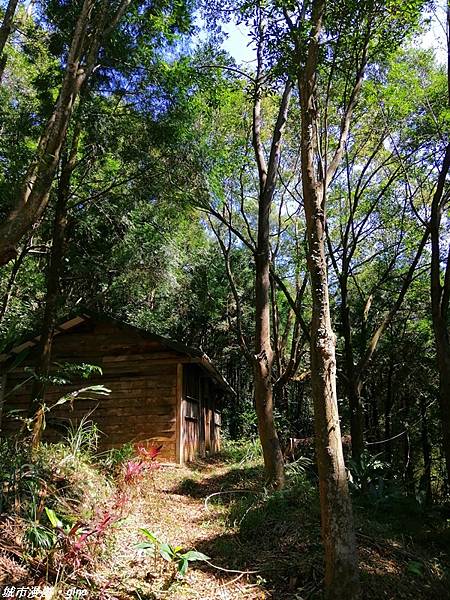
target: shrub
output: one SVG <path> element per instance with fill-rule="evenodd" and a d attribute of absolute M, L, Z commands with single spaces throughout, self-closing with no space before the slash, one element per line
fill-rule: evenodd
<path fill-rule="evenodd" d="M 39 444 L 32 462 L 27 448 L 20 440 L 11 438 L 6 440 L 0 440 L 0 476 L 3 483 L 0 489 L 0 513 L 4 516 L 8 513 L 9 521 L 14 523 L 13 544 L 18 544 L 17 551 L 40 555 L 54 551 L 59 534 L 49 521 L 48 510 L 60 515 L 59 519 L 67 529 L 78 519 L 87 521 L 94 516 L 98 507 L 104 505 L 113 494 L 114 484 L 92 466 L 90 453 L 79 449 L 74 453 L 74 448 L 61 443 L 55 444 Z M 3 531 L 6 522 L 3 518 L 1 527 Z"/>
<path fill-rule="evenodd" d="M 262 450 L 260 442 L 258 438 L 253 438 L 248 440 L 237 440 L 239 441 L 224 440 L 221 454 L 221 458 L 227 462 L 232 463 L 237 463 L 240 465 L 250 462 L 255 462 L 261 460 L 262 456 Z"/>
<path fill-rule="evenodd" d="M 90 457 L 97 450 L 99 437 L 100 433 L 97 426 L 93 421 L 89 420 L 89 415 L 84 415 L 79 424 L 70 423 L 67 427 L 67 431 L 65 437 L 65 444 L 70 450 L 74 457 L 84 454 Z"/>
<path fill-rule="evenodd" d="M 125 463 L 132 459 L 135 455 L 135 447 L 133 443 L 130 442 L 123 445 L 119 448 L 113 448 L 98 455 L 97 456 L 98 465 L 106 471 L 104 472 L 116 474 L 121 470 Z"/>
<path fill-rule="evenodd" d="M 138 548 L 145 550 L 152 550 L 156 558 L 157 553 L 166 561 L 170 564 L 173 565 L 181 577 L 184 577 L 188 569 L 189 562 L 200 561 L 208 561 L 209 557 L 199 552 L 192 550 L 183 552 L 182 546 L 173 546 L 167 543 L 162 542 L 152 533 L 148 530 L 143 528 L 139 530 L 147 539 L 147 541 L 137 545 Z"/>
<path fill-rule="evenodd" d="M 307 478 L 298 476 L 292 483 L 283 490 L 275 491 L 267 489 L 260 492 L 248 492 L 234 496 L 228 510 L 227 521 L 228 525 L 239 529 L 242 535 L 250 539 L 257 538 L 258 536 L 265 537 L 269 531 L 276 527 L 280 523 L 287 524 L 291 523 L 294 528 L 298 526 L 299 507 L 307 505 L 317 507 L 317 515 L 310 515 L 319 519 L 319 505 L 316 489 Z"/>

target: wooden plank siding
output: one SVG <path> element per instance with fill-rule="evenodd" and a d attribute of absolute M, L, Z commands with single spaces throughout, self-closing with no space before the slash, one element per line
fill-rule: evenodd
<path fill-rule="evenodd" d="M 108 396 L 94 396 L 90 399 L 75 399 L 72 408 L 67 403 L 54 408 L 48 415 L 49 426 L 44 434 L 47 440 L 56 441 L 67 423 L 78 423 L 86 415 L 96 423 L 101 433 L 99 451 L 121 446 L 125 442 L 147 442 L 162 446 L 161 460 L 180 463 L 193 460 L 198 453 L 205 456 L 219 447 L 220 426 L 214 412 L 215 386 L 204 370 L 192 362 L 192 357 L 167 347 L 160 341 L 108 321 L 91 319 L 83 321 L 55 336 L 52 350 L 53 372 L 61 368 L 54 363 L 87 363 L 101 366 L 102 373 L 88 379 L 72 378 L 70 385 L 50 386 L 46 392 L 45 404 L 50 405 L 69 392 L 92 385 L 102 385 L 112 390 Z M 37 362 L 37 347 L 32 347 L 23 363 L 6 373 L 4 413 L 18 409 L 26 413 L 31 399 L 31 381 L 22 385 L 30 376 L 29 369 Z M 0 434 L 8 434 L 18 429 L 19 423 L 4 415 L 0 423 Z M 198 398 L 198 407 L 188 393 L 191 387 Z M 22 384 L 14 393 L 10 393 L 18 384 Z"/>
<path fill-rule="evenodd" d="M 204 375 L 197 365 L 184 365 L 184 427 L 185 431 L 184 450 L 184 460 L 189 463 L 197 456 L 205 457 L 217 453 L 220 449 L 221 416 L 218 409 L 217 392 L 215 387 L 211 383 L 210 379 Z"/>
<path fill-rule="evenodd" d="M 100 379 L 80 380 L 69 386 L 50 387 L 46 395 L 46 403 L 50 405 L 69 392 L 91 385 L 101 384 L 111 390 L 110 396 L 94 396 L 90 399 L 75 399 L 72 409 L 66 404 L 55 407 L 48 415 L 48 420 L 51 425 L 46 433 L 47 439 L 54 441 L 57 437 L 55 429 L 61 431 L 61 427 L 70 423 L 79 423 L 83 416 L 91 413 L 90 417 L 97 425 L 101 433 L 99 450 L 104 450 L 121 445 L 126 442 L 137 442 L 145 440 L 163 446 L 161 456 L 164 460 L 175 461 L 176 397 L 176 365 L 155 366 L 150 363 L 147 368 L 148 376 L 135 378 L 129 376 L 116 378 L 106 376 Z M 26 385 L 12 397 L 7 399 L 6 410 L 22 410 L 25 415 L 31 396 L 31 385 Z M 18 423 L 4 419 L 3 432 L 10 432 L 18 427 Z"/>

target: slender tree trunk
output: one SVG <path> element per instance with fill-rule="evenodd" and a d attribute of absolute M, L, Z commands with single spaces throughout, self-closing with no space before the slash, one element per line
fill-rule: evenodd
<path fill-rule="evenodd" d="M 405 488 L 408 494 L 412 496 L 415 496 L 414 465 L 414 450 L 411 443 L 409 425 L 410 420 L 411 400 L 407 394 L 403 399 L 402 403 L 403 407 L 402 416 L 402 429 L 406 432 L 403 436 L 404 468 L 404 478 Z"/>
<path fill-rule="evenodd" d="M 319 473 L 322 522 L 322 532 L 325 549 L 325 585 L 328 598 L 339 599 L 353 599 L 359 597 L 359 590 L 356 543 L 354 532 L 352 511 L 344 462 L 337 402 L 336 380 L 335 336 L 332 330 L 329 307 L 328 286 L 324 245 L 324 218 L 319 194 L 308 186 L 306 180 L 303 186 L 304 200 L 308 231 L 309 250 L 308 265 L 311 281 L 313 311 L 311 329 L 311 377 L 315 419 L 316 449 Z"/>
<path fill-rule="evenodd" d="M 361 455 L 364 449 L 364 415 L 361 396 L 362 382 L 356 372 L 352 339 L 352 331 L 350 319 L 350 309 L 348 303 L 348 278 L 346 273 L 343 273 L 340 278 L 341 296 L 341 318 L 344 341 L 346 383 L 350 412 L 350 425 L 352 457 L 357 460 Z"/>
<path fill-rule="evenodd" d="M 53 241 L 47 274 L 47 288 L 43 323 L 39 345 L 39 362 L 36 369 L 37 378 L 33 386 L 32 393 L 31 413 L 33 414 L 44 398 L 45 390 L 46 386 L 45 379 L 48 375 L 50 366 L 52 341 L 54 333 L 56 316 L 59 294 L 59 282 L 63 257 L 63 249 L 67 219 L 67 210 L 65 204 L 58 198 L 53 229 Z"/>
<path fill-rule="evenodd" d="M 77 96 L 86 78 L 85 69 L 81 68 L 81 63 L 86 47 L 86 38 L 93 0 L 84 0 L 83 5 L 75 29 L 69 53 L 65 75 L 53 113 L 47 123 L 39 143 L 35 161 L 28 169 L 17 205 L 0 227 L 0 265 L 6 264 L 16 253 L 16 246 L 22 237 L 42 215 L 47 205 L 53 181 L 60 159 L 60 155 Z"/>
<path fill-rule="evenodd" d="M 443 452 L 445 459 L 447 474 L 447 482 L 450 487 L 450 348 L 449 333 L 446 324 L 439 322 L 434 322 L 434 328 L 438 361 L 439 377 L 439 402 L 441 423 Z"/>
<path fill-rule="evenodd" d="M 15 260 L 10 275 L 5 293 L 1 302 L 0 311 L 0 324 L 5 317 L 7 313 L 17 277 L 23 262 L 29 250 L 29 240 L 27 240 L 23 247 L 21 251 Z"/>
<path fill-rule="evenodd" d="M 274 355 L 271 345 L 270 322 L 270 241 L 269 243 L 271 197 L 263 191 L 260 197 L 259 207 L 257 251 L 255 259 L 256 278 L 255 283 L 255 317 L 256 321 L 255 336 L 255 354 L 254 367 L 255 389 L 255 405 L 258 421 L 258 429 L 263 452 L 266 475 L 268 481 L 278 488 L 284 487 L 284 460 L 273 417 L 273 399 L 272 374 Z"/>
<path fill-rule="evenodd" d="M 290 419 L 293 421 L 294 425 L 295 437 L 305 437 L 310 434 L 304 430 L 303 423 L 305 419 L 303 418 L 304 396 L 305 386 L 304 382 L 295 382 L 293 391 L 295 404 L 294 405 L 294 417 Z"/>
<path fill-rule="evenodd" d="M 450 340 L 448 326 L 448 317 L 450 294 L 450 244 L 448 248 L 443 277 L 441 277 L 441 250 L 440 233 L 442 214 L 446 201 L 444 193 L 446 180 L 450 169 L 450 142 L 447 146 L 446 151 L 439 175 L 437 187 L 433 197 L 430 227 L 432 251 L 430 280 L 431 290 L 432 317 L 439 374 L 439 400 L 442 434 L 443 451 L 445 459 L 447 475 L 447 484 L 450 485 Z M 450 103 L 450 88 L 449 90 L 449 105 Z"/>
<path fill-rule="evenodd" d="M 316 85 L 319 53 L 319 41 L 325 8 L 325 0 L 317 0 L 312 7 L 312 27 L 305 67 L 299 70 L 298 80 L 301 114 L 301 163 L 303 198 L 306 218 L 308 249 L 308 268 L 310 276 L 312 300 L 312 313 L 310 351 L 311 357 L 311 379 L 314 413 L 316 452 L 318 465 L 323 543 L 325 551 L 325 595 L 328 600 L 355 600 L 360 597 L 356 544 L 351 503 L 344 461 L 337 401 L 336 378 L 335 336 L 331 323 L 325 247 L 325 213 L 328 173 L 321 169 L 316 173 L 318 155 L 317 136 L 319 117 Z"/>
<path fill-rule="evenodd" d="M 276 291 L 274 278 L 270 276 L 270 302 L 272 326 L 272 334 L 274 350 L 274 367 L 276 380 L 282 385 L 273 385 L 273 394 L 274 404 L 278 411 L 286 419 L 288 419 L 288 397 L 286 383 L 281 378 L 283 372 L 282 355 L 283 350 L 277 302 L 276 299 Z"/>
<path fill-rule="evenodd" d="M 286 82 L 273 134 L 268 163 L 266 161 L 261 136 L 262 117 L 261 112 L 261 71 L 262 66 L 259 47 L 258 58 L 258 72 L 253 109 L 253 145 L 259 176 L 259 193 L 257 239 L 255 254 L 255 351 L 253 359 L 255 402 L 259 434 L 263 451 L 266 476 L 269 482 L 277 488 L 284 487 L 284 459 L 275 425 L 273 411 L 273 391 L 272 374 L 274 363 L 274 353 L 271 345 L 270 276 L 270 215 L 277 179 L 283 133 L 286 124 L 292 87 L 291 81 Z"/>
<path fill-rule="evenodd" d="M 378 399 L 378 395 L 377 390 L 373 389 L 372 391 L 370 404 L 372 409 L 371 412 L 372 417 L 371 432 L 372 441 L 380 441 L 381 439 L 380 419 Z"/>
<path fill-rule="evenodd" d="M 9 0 L 4 16 L 3 21 L 0 27 L 0 84 L 2 80 L 7 60 L 7 56 L 4 52 L 5 45 L 12 30 L 12 25 L 18 2 L 18 0 Z"/>
<path fill-rule="evenodd" d="M 310 273 L 312 296 L 311 351 L 311 378 L 315 420 L 316 451 L 318 464 L 322 523 L 322 533 L 325 550 L 325 585 L 327 597 L 338 600 L 359 598 L 359 587 L 356 544 L 351 503 L 344 461 L 337 403 L 336 380 L 335 338 L 331 323 L 324 239 L 325 235 L 324 192 L 322 185 L 314 181 L 312 174 L 314 169 L 312 132 L 315 124 L 309 106 L 304 104 L 313 82 L 307 81 L 301 84 L 302 110 L 302 142 L 301 147 L 303 195 L 307 225 L 308 245 L 308 269 Z"/>
<path fill-rule="evenodd" d="M 83 1 L 69 50 L 65 74 L 53 112 L 45 127 L 40 139 L 34 160 L 28 169 L 16 205 L 0 228 L 0 267 L 16 257 L 16 248 L 22 237 L 39 220 L 47 206 L 53 181 L 60 161 L 61 152 L 77 98 L 81 88 L 93 71 L 98 51 L 105 35 L 109 34 L 123 15 L 131 0 L 122 0 L 114 16 L 108 13 L 109 3 L 105 0 L 94 14 L 97 3 L 93 0 Z"/>
<path fill-rule="evenodd" d="M 351 380 L 348 383 L 348 389 L 350 412 L 350 425 L 352 458 L 358 459 L 364 451 L 364 414 L 361 396 L 361 386 L 359 381 Z"/>
<path fill-rule="evenodd" d="M 448 245 L 443 278 L 441 278 L 441 252 L 440 233 L 442 214 L 449 201 L 449 195 L 446 191 L 446 183 L 450 168 L 450 142 L 448 142 L 440 170 L 436 188 L 433 197 L 431 212 L 430 227 L 432 251 L 430 279 L 431 293 L 432 317 L 436 348 L 439 373 L 439 401 L 443 443 L 443 452 L 445 459 L 447 475 L 447 484 L 450 489 L 450 333 L 448 327 L 450 292 L 450 244 Z M 450 109 L 450 38 L 447 34 L 447 105 Z M 447 33 L 450 33 L 450 3 L 447 3 Z"/>
<path fill-rule="evenodd" d="M 386 440 L 385 446 L 386 460 L 390 462 L 392 455 L 392 443 L 390 440 L 392 432 L 391 423 L 391 413 L 394 400 L 393 387 L 393 379 L 394 363 L 393 356 L 390 355 L 386 393 L 384 404 L 384 436 Z"/>
<path fill-rule="evenodd" d="M 55 329 L 57 312 L 60 295 L 60 279 L 62 270 L 65 246 L 67 223 L 67 215 L 71 176 L 75 167 L 80 133 L 80 127 L 77 123 L 74 134 L 70 156 L 63 158 L 63 163 L 58 190 L 52 238 L 52 245 L 47 274 L 47 290 L 43 322 L 39 344 L 39 361 L 36 368 L 36 378 L 33 384 L 29 413 L 35 416 L 33 431 L 33 449 L 35 449 L 40 441 L 42 433 L 42 424 L 39 416 L 42 412 L 40 409 L 45 397 L 46 383 L 50 370 L 53 338 Z"/>
<path fill-rule="evenodd" d="M 429 439 L 425 397 L 421 394 L 420 401 L 421 427 L 421 437 L 423 460 L 424 464 L 423 473 L 421 479 L 421 487 L 425 492 L 425 501 L 427 505 L 431 505 L 432 501 L 431 471 L 432 461 L 431 447 Z"/>

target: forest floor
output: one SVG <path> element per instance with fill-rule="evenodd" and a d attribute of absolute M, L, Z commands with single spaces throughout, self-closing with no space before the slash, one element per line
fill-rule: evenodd
<path fill-rule="evenodd" d="M 92 536 L 91 555 L 83 554 L 82 538 L 71 539 L 61 528 L 48 551 L 30 552 L 30 532 L 49 533 L 49 523 L 37 521 L 35 508 L 31 520 L 13 509 L 18 500 L 16 487 L 11 487 L 10 511 L 0 519 L 0 591 L 1 597 L 25 597 L 5 595 L 6 586 L 36 586 L 50 590 L 48 598 L 88 598 L 92 600 L 230 600 L 238 599 L 315 600 L 322 599 L 323 577 L 323 549 L 321 543 L 317 480 L 310 460 L 289 465 L 286 489 L 276 492 L 265 489 L 262 466 L 254 453 L 244 459 L 229 454 L 220 460 L 199 462 L 189 467 L 161 466 L 126 484 L 88 458 L 87 462 L 70 454 L 66 447 L 50 445 L 41 449 L 43 464 L 54 465 L 50 474 L 35 475 L 42 520 L 44 499 L 59 515 L 74 514 L 76 520 L 88 515 L 106 525 L 104 507 L 110 507 L 122 496 L 123 510 L 98 537 Z M 392 493 L 381 498 L 362 501 L 357 495 L 354 501 L 363 600 L 450 600 L 450 510 L 439 507 L 424 509 L 413 499 Z M 208 556 L 208 560 L 191 562 L 184 578 L 175 572 L 175 562 L 169 562 L 152 549 L 142 549 L 137 546 L 146 541 L 141 529 L 146 529 L 162 543 L 177 547 L 179 552 L 196 551 Z M 46 477 L 44 492 L 51 487 L 53 496 L 41 496 L 41 482 Z M 30 482 L 27 478 L 24 498 L 30 498 Z"/>
<path fill-rule="evenodd" d="M 110 559 L 101 563 L 94 579 L 99 593 L 97 597 L 141 600 L 212 599 L 232 600 L 236 598 L 287 600 L 317 599 L 322 597 L 323 570 L 318 503 L 315 487 L 301 477 L 284 492 L 270 493 L 262 488 L 262 469 L 258 463 L 233 464 L 217 461 L 198 463 L 191 468 L 163 467 L 156 471 L 152 482 L 138 484 L 132 498 L 128 516 L 120 527 Z M 356 507 L 356 517 L 363 596 L 364 600 L 392 599 L 443 600 L 450 597 L 450 520 L 440 513 L 414 514 L 403 505 L 388 507 Z M 174 571 L 168 563 L 135 547 L 145 539 L 139 528 L 147 528 L 163 542 L 204 553 L 210 558 L 209 562 L 191 562 L 184 580 L 174 577 Z"/>

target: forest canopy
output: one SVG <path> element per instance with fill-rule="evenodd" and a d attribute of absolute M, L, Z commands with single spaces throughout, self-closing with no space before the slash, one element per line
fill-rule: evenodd
<path fill-rule="evenodd" d="M 424 31 L 449 30 L 449 8 L 420 0 L 259 1 L 131 0 L 2 0 L 0 8 L 0 354 L 28 335 L 39 336 L 40 359 L 35 371 L 30 411 L 33 444 L 40 443 L 42 421 L 37 420 L 52 370 L 52 341 L 58 323 L 84 307 L 203 350 L 218 366 L 235 392 L 222 409 L 227 440 L 260 440 L 267 486 L 278 491 L 286 486 L 285 462 L 305 454 L 316 461 L 325 559 L 324 587 L 329 598 L 358 598 L 360 592 L 351 494 L 413 498 L 421 507 L 448 506 L 450 485 L 450 181 L 450 64 L 447 57 L 423 46 Z M 248 51 L 223 49 L 245 34 Z"/>

